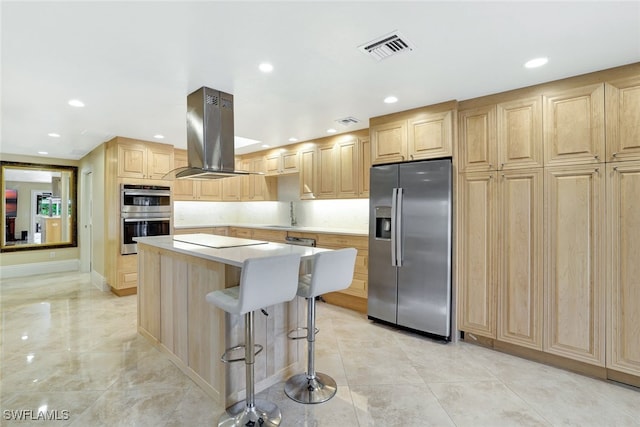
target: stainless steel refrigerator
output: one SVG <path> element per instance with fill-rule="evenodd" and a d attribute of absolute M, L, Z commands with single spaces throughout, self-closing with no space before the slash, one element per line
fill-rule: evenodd
<path fill-rule="evenodd" d="M 370 177 L 369 257 L 368 318 L 451 340 L 451 298 L 452 194 L 451 158 L 396 164 L 372 166 Z"/>

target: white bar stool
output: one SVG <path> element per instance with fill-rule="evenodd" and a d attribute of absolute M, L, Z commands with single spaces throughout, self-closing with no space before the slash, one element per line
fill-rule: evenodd
<path fill-rule="evenodd" d="M 315 371 L 314 362 L 314 353 L 315 335 L 317 331 L 315 327 L 315 311 L 316 297 L 326 293 L 345 289 L 350 286 L 353 278 L 357 250 L 353 248 L 348 248 L 318 253 L 314 256 L 312 274 L 302 276 L 299 281 L 297 295 L 306 298 L 308 302 L 307 323 L 307 341 L 307 355 L 308 365 L 306 373 L 295 375 L 287 380 L 284 390 L 287 396 L 297 402 L 308 404 L 322 403 L 332 398 L 337 393 L 337 386 L 335 380 L 329 376 Z"/>
<path fill-rule="evenodd" d="M 259 258 L 246 259 L 242 267 L 239 286 L 224 289 L 211 292 L 206 295 L 206 301 L 232 314 L 245 316 L 245 358 L 228 360 L 226 353 L 241 346 L 226 350 L 221 359 L 225 362 L 244 360 L 246 368 L 246 399 L 233 405 L 220 417 L 218 426 L 279 426 L 282 418 L 280 410 L 274 403 L 260 399 L 255 399 L 254 378 L 255 355 L 262 350 L 262 345 L 254 354 L 254 311 L 273 305 L 289 301 L 295 298 L 299 275 L 300 261 L 300 254 L 287 255 Z"/>

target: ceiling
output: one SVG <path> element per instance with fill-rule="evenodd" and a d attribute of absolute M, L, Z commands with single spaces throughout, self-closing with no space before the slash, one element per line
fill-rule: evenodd
<path fill-rule="evenodd" d="M 461 100 L 640 61 L 640 1 L 494 2 L 431 1 L 281 2 L 216 1 L 42 2 L 4 1 L 0 4 L 1 25 L 1 154 L 37 155 L 38 150 L 48 152 L 46 157 L 78 159 L 106 140 L 118 136 L 154 141 L 156 133 L 165 136 L 161 141 L 186 149 L 186 95 L 204 85 L 234 94 L 236 135 L 262 142 L 235 150 L 237 154 L 264 149 L 261 144 L 288 145 L 290 136 L 302 141 L 327 136 L 326 130 L 333 127 L 340 133 L 368 127 L 368 118 L 453 99 Z M 360 51 L 357 47 L 396 30 L 413 46 L 412 50 L 378 61 Z M 523 68 L 524 61 L 541 56 L 549 57 L 548 65 L 534 69 Z M 361 122 L 347 127 L 335 121 L 352 115 Z M 257 69 L 264 60 L 273 64 L 274 70 L 266 75 Z M 83 100 L 85 108 L 73 108 L 66 103 L 72 98 Z M 395 105 L 382 103 L 389 94 L 400 99 Z"/>

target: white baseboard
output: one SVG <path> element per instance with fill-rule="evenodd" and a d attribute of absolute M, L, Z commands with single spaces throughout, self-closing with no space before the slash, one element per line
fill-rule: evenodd
<path fill-rule="evenodd" d="M 91 271 L 91 283 L 95 286 L 100 290 L 104 292 L 108 292 L 110 291 L 110 287 L 107 282 L 106 278 L 95 271 Z"/>
<path fill-rule="evenodd" d="M 44 262 L 4 266 L 0 266 L 0 277 L 5 278 L 11 278 L 35 275 L 71 271 L 79 271 L 80 265 L 79 259 L 74 259 L 51 262 Z"/>

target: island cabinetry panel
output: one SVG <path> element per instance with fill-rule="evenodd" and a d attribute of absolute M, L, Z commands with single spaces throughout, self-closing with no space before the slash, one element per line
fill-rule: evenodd
<path fill-rule="evenodd" d="M 496 338 L 496 291 L 497 273 L 496 262 L 497 240 L 497 172 L 473 172 L 460 174 L 459 181 L 461 192 L 458 202 L 459 216 L 458 234 L 459 238 L 458 247 L 459 284 L 458 289 L 458 328 L 463 331 L 491 338 Z"/>
<path fill-rule="evenodd" d="M 150 248 L 147 250 L 141 250 L 137 257 L 139 277 L 144 278 L 144 283 L 139 283 L 144 286 L 145 292 L 138 292 L 138 326 L 146 331 L 148 335 L 157 341 L 161 340 L 161 325 L 160 321 L 161 287 L 160 251 L 155 249 Z M 137 247 L 141 248 L 140 243 Z"/>
<path fill-rule="evenodd" d="M 640 160 L 640 76 L 636 76 L 610 81 L 605 84 L 607 162 L 614 162 L 630 160 Z"/>
<path fill-rule="evenodd" d="M 544 94 L 544 134 L 545 166 L 581 164 L 596 164 L 603 161 L 605 153 L 604 83 L 598 83 L 581 87 L 549 92 Z"/>
<path fill-rule="evenodd" d="M 606 318 L 610 320 L 607 330 L 607 368 L 636 376 L 635 385 L 640 387 L 640 160 L 615 164 L 607 164 L 607 183 L 608 207 L 607 218 L 607 266 L 609 270 L 607 274 L 608 314 Z"/>
<path fill-rule="evenodd" d="M 604 165 L 586 165 L 545 169 L 545 276 L 545 314 L 544 351 L 594 365 L 605 366 L 605 307 L 603 258 L 604 254 L 604 216 L 605 210 Z"/>
<path fill-rule="evenodd" d="M 539 168 L 531 169 L 504 171 L 498 173 L 498 225 L 498 292 L 497 339 L 503 341 L 542 351 L 543 310 L 543 170 Z"/>
<path fill-rule="evenodd" d="M 457 101 L 451 101 L 443 103 L 388 115 L 371 118 L 370 136 L 372 164 L 382 164 L 452 156 L 455 120 Z"/>

